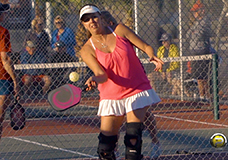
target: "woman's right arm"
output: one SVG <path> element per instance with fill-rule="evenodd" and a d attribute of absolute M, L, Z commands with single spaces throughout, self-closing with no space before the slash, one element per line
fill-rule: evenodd
<path fill-rule="evenodd" d="M 98 61 L 97 60 L 96 56 L 95 58 L 95 53 L 93 48 L 89 45 L 87 44 L 83 46 L 80 52 L 81 56 L 83 60 L 92 71 L 93 71 L 94 75 L 87 80 L 85 84 L 89 86 L 89 87 L 93 86 L 96 87 L 95 85 L 99 83 L 103 83 L 107 81 L 108 79 L 108 77 L 105 71 Z M 93 83 L 94 82 L 96 83 Z"/>

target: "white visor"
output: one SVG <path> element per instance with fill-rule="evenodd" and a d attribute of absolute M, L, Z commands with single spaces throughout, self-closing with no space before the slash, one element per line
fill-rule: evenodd
<path fill-rule="evenodd" d="M 83 7 L 80 11 L 80 15 L 79 20 L 81 20 L 82 16 L 85 14 L 94 13 L 98 12 L 101 13 L 99 9 L 96 7 L 91 5 L 87 5 Z"/>

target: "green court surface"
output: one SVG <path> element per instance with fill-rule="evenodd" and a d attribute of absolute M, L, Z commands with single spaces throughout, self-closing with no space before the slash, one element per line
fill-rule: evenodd
<path fill-rule="evenodd" d="M 7 160 L 40 160 L 75 159 L 97 159 L 97 154 L 96 152 L 98 140 L 97 139 L 98 133 L 93 133 L 91 134 L 80 134 L 58 135 L 44 135 L 34 136 L 12 137 L 6 137 L 2 138 L 0 145 L 0 158 Z M 221 159 L 225 158 L 228 154 L 228 150 L 227 146 L 221 149 L 217 149 L 213 148 L 210 144 L 210 137 L 215 133 L 221 133 L 225 134 L 228 133 L 228 129 L 209 129 L 199 130 L 193 129 L 195 130 L 171 130 L 159 131 L 159 134 L 158 134 L 162 149 L 162 155 L 160 159 L 165 159 L 180 158 L 184 156 L 187 159 L 191 159 L 198 156 L 197 160 L 203 157 L 211 157 L 208 159 L 213 159 L 215 153 L 220 156 Z M 150 149 L 150 144 L 151 140 L 146 130 L 143 133 L 143 152 L 144 156 L 148 156 Z M 123 140 L 124 132 L 121 132 L 119 141 L 119 145 L 118 149 L 120 153 L 121 157 L 124 157 L 124 149 Z M 200 146 L 201 150 L 196 151 Z"/>

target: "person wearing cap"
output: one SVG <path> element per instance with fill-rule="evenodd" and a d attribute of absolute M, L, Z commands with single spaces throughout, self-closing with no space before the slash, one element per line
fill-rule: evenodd
<path fill-rule="evenodd" d="M 15 92 L 15 96 L 19 95 L 18 94 L 18 84 L 17 80 L 16 75 L 12 66 L 12 63 L 8 53 L 12 52 L 11 51 L 10 34 L 8 30 L 0 25 L 0 31 L 1 29 L 0 36 L 0 52 L 1 56 L 0 61 L 0 140 L 1 138 L 3 127 L 3 125 L 2 125 L 7 107 L 10 105 L 10 96 L 13 91 Z M 8 4 L 4 4 L 0 3 L 0 23 L 4 21 L 6 12 L 10 10 L 10 5 Z"/>
<path fill-rule="evenodd" d="M 210 54 L 211 42 L 210 44 L 211 31 L 211 27 L 210 21 L 208 17 L 205 12 L 205 7 L 203 3 L 202 4 L 200 0 L 197 0 L 197 1 L 190 10 L 195 18 L 195 20 L 193 24 L 189 30 L 188 31 L 186 37 L 187 41 L 189 41 L 189 53 L 194 56 L 197 55 L 205 55 Z M 198 88 L 200 97 L 200 100 L 209 102 L 211 97 L 210 92 L 210 82 L 209 84 L 210 75 L 209 75 L 211 68 L 211 60 L 202 60 L 198 61 L 192 61 L 191 64 L 191 73 L 193 78 L 197 79 Z"/>
<path fill-rule="evenodd" d="M 53 50 L 54 48 L 55 52 L 57 48 L 56 44 L 59 40 L 60 41 L 64 42 L 67 50 L 66 49 L 66 53 L 70 55 L 72 57 L 76 57 L 75 53 L 75 49 L 74 48 L 76 44 L 75 36 L 74 33 L 71 28 L 67 27 L 66 26 L 64 19 L 59 15 L 55 17 L 54 22 L 56 28 L 53 32 L 51 36 L 51 45 Z"/>
<path fill-rule="evenodd" d="M 174 95 L 179 95 L 181 94 L 180 81 L 180 69 L 180 62 L 176 62 L 178 61 L 175 62 L 165 63 L 162 70 L 160 70 L 161 74 L 162 80 L 169 83 L 170 84 L 172 89 L 171 94 Z M 159 47 L 157 53 L 158 58 L 177 57 L 179 57 L 179 50 L 177 46 L 175 44 L 171 43 L 172 38 L 170 37 L 172 36 L 166 33 L 163 33 L 160 40 L 162 42 L 162 46 Z M 189 96 L 189 94 L 186 90 L 184 91 L 187 96 Z M 167 91 L 167 87 L 166 89 L 163 85 L 165 91 Z"/>
<path fill-rule="evenodd" d="M 84 45 L 80 51 L 81 56 L 83 60 L 93 72 L 94 76 L 89 77 L 86 82 L 87 90 L 88 91 L 97 86 L 100 93 L 100 98 L 98 111 L 97 115 L 101 117 L 99 140 L 97 152 L 100 159 L 115 159 L 114 149 L 118 140 L 118 133 L 126 114 L 126 131 L 124 143 L 126 147 L 125 159 L 138 160 L 142 158 L 141 152 L 142 146 L 142 134 L 143 124 L 146 112 L 149 106 L 160 102 L 160 99 L 152 88 L 143 67 L 140 62 L 133 47 L 134 45 L 143 51 L 149 56 L 149 60 L 156 65 L 155 71 L 162 69 L 163 62 L 154 55 L 153 48 L 141 39 L 132 31 L 123 24 L 119 24 L 111 26 L 106 26 L 102 21 L 100 10 L 94 5 L 87 4 L 80 9 L 79 18 L 84 27 L 90 34 L 89 40 Z"/>
<path fill-rule="evenodd" d="M 44 96 L 47 92 L 51 83 L 51 79 L 50 76 L 46 75 L 44 70 L 38 69 L 40 70 L 34 69 L 24 69 L 26 70 L 22 70 L 23 74 L 22 81 L 27 89 L 26 89 L 29 95 L 31 91 L 32 93 L 31 85 L 35 86 L 38 84 L 42 85 L 43 92 Z M 21 55 L 20 60 L 21 64 L 32 64 L 43 63 L 47 63 L 47 60 L 45 56 L 39 52 L 37 52 L 37 48 L 36 41 L 27 41 L 25 45 L 25 48 L 21 51 Z"/>
<path fill-rule="evenodd" d="M 48 52 L 51 48 L 49 35 L 48 34 L 44 29 L 44 20 L 40 17 L 36 17 L 32 20 L 31 25 L 31 29 L 29 29 L 25 36 L 24 44 L 23 49 L 26 45 L 26 42 L 29 41 L 33 41 L 36 45 L 36 52 L 39 52 L 39 54 L 43 54 L 43 56 L 45 56 L 48 60 L 49 54 L 49 52 Z"/>

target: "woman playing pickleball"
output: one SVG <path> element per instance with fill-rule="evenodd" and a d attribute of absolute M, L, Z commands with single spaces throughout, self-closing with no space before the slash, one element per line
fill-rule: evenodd
<path fill-rule="evenodd" d="M 127 119 L 126 128 L 126 133 L 124 139 L 124 143 L 126 147 L 125 157 L 126 159 L 137 160 L 142 159 L 141 151 L 142 143 L 142 132 L 144 119 L 147 108 L 151 105 L 160 102 L 160 99 L 152 88 L 144 70 L 144 69 L 135 53 L 133 46 L 137 47 L 148 55 L 150 59 L 156 66 L 155 71 L 162 69 L 163 62 L 154 55 L 153 48 L 146 43 L 128 28 L 122 24 L 119 24 L 108 27 L 102 23 L 100 10 L 95 5 L 86 5 L 80 9 L 80 20 L 84 27 L 91 35 L 89 39 L 85 44 L 80 51 L 83 60 L 94 73 L 86 82 L 89 90 L 98 85 L 98 89 L 100 93 L 100 100 L 98 112 L 98 116 L 101 116 L 101 120 L 98 149 L 97 151 L 100 159 L 115 159 L 114 150 L 116 146 L 118 133 L 119 129 L 122 124 L 125 114 Z"/>

